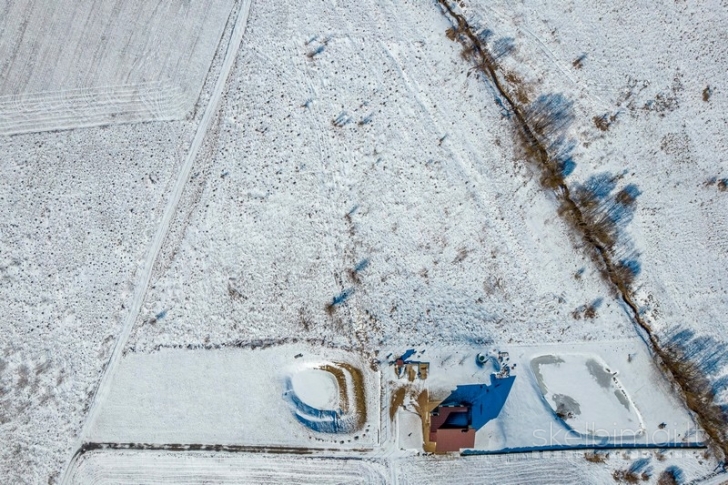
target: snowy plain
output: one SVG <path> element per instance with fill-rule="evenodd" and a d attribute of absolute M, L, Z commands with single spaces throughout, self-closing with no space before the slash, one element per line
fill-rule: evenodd
<path fill-rule="evenodd" d="M 115 125 L 106 123 L 85 129 L 45 132 L 41 122 L 39 132 L 1 137 L 2 167 L 0 235 L 2 284 L 0 302 L 6 324 L 0 336 L 0 384 L 1 388 L 0 437 L 7 445 L 0 450 L 0 476 L 8 483 L 57 483 L 77 447 L 86 417 L 137 287 L 144 259 L 200 120 L 202 111 L 193 105 L 188 121 Z M 229 21 L 196 104 L 203 106 L 208 102 L 233 27 Z M 81 109 L 74 121 L 87 126 L 87 117 Z"/>
<path fill-rule="evenodd" d="M 717 463 L 705 450 L 614 452 L 593 462 L 580 452 L 479 457 L 423 456 L 391 440 L 385 389 L 379 415 L 382 447 L 365 463 L 351 455 L 319 456 L 311 460 L 289 455 L 189 455 L 159 451 L 100 450 L 73 457 L 81 440 L 109 437 L 92 426 L 135 385 L 161 403 L 186 389 L 155 392 L 196 375 L 194 370 L 166 381 L 161 372 L 147 382 L 137 366 L 163 355 L 196 355 L 177 367 L 214 361 L 224 352 L 251 368 L 246 352 L 276 352 L 293 344 L 321 349 L 321 354 L 356 353 L 360 367 L 386 375 L 385 354 L 413 346 L 577 346 L 614 342 L 642 343 L 627 311 L 558 212 L 554 196 L 540 186 L 538 172 L 520 157 L 513 127 L 488 86 L 444 33 L 451 25 L 435 2 L 364 2 L 252 3 L 241 47 L 228 54 L 240 2 L 220 1 L 206 11 L 200 2 L 174 2 L 150 17 L 157 24 L 147 31 L 128 20 L 152 4 L 137 3 L 92 17 L 108 26 L 113 41 L 84 67 L 90 75 L 76 87 L 70 74 L 79 62 L 60 63 L 50 78 L 34 70 L 32 45 L 10 34 L 25 18 L 50 60 L 66 10 L 51 12 L 53 28 L 38 34 L 40 2 L 9 3 L 0 36 L 0 61 L 19 49 L 18 62 L 2 62 L 5 98 L 0 99 L 0 133 L 80 127 L 86 128 L 1 137 L 0 304 L 5 323 L 0 339 L 0 435 L 0 475 L 6 483 L 57 483 L 70 460 L 67 483 L 169 481 L 254 483 L 264 477 L 274 482 L 385 482 L 612 483 L 622 469 L 656 480 L 674 466 L 684 482 L 710 476 Z M 642 313 L 664 341 L 677 345 L 711 377 L 718 399 L 726 401 L 726 223 L 728 166 L 725 157 L 726 5 L 523 1 L 515 2 L 459 1 L 469 20 L 485 29 L 500 63 L 522 80 L 526 99 L 557 92 L 573 103 L 574 120 L 567 134 L 574 142 L 570 185 L 586 184 L 598 174 L 619 175 L 615 187 L 637 186 L 635 212 L 622 222 L 619 247 L 642 268 L 634 282 Z M 660 389 L 654 403 L 673 402 L 676 419 L 648 416 L 650 423 L 690 420 L 673 389 L 657 375 L 644 346 L 632 369 L 637 378 L 619 377 L 629 393 L 645 378 Z M 129 98 L 143 106 L 133 113 L 118 104 L 127 94 L 101 90 L 147 76 L 159 82 L 149 95 L 138 91 Z M 226 58 L 235 60 L 210 119 L 204 119 Z M 209 443 L 244 442 L 218 420 L 205 438 Z M 133 41 L 128 59 L 141 63 L 110 70 L 125 34 Z M 126 438 L 157 440 L 160 434 L 140 423 Z M 113 435 L 132 415 L 128 407 L 102 428 Z M 171 78 L 178 83 L 176 98 L 158 99 Z M 195 46 L 187 60 L 178 58 L 183 50 L 175 35 Z M 99 30 L 68 32 L 77 44 Z M 298 423 L 286 423 L 278 433 L 300 432 Z M 122 122 L 179 118 L 183 121 L 116 124 Z M 248 382 L 261 392 L 263 372 Z M 271 401 L 279 397 L 273 386 L 265 391 Z M 150 59 L 147 42 L 159 43 Z M 234 364 L 219 375 L 231 377 Z M 88 89 L 78 98 L 71 89 Z"/>
<path fill-rule="evenodd" d="M 632 325 L 587 257 L 573 250 L 566 225 L 558 217 L 549 197 L 513 158 L 512 137 L 486 87 L 458 57 L 458 48 L 442 34 L 449 25 L 436 8 L 423 9 L 417 3 L 391 9 L 384 5 L 366 3 L 336 8 L 318 3 L 303 11 L 283 4 L 273 10 L 252 6 L 248 28 L 214 130 L 209 136 L 153 274 L 152 286 L 127 347 L 140 351 L 179 345 L 205 346 L 257 341 L 282 341 L 293 336 L 375 351 L 382 344 L 496 340 L 511 342 L 611 339 L 634 335 Z M 600 309 L 591 321 L 574 321 L 573 311 L 600 300 Z M 483 103 L 463 104 L 463 98 L 483 99 Z"/>
<path fill-rule="evenodd" d="M 61 0 L 49 4 L 43 1 L 29 0 L 21 2 L 6 1 L 0 4 L 3 14 L 0 18 L 0 65 L 4 71 L 0 83 L 0 133 L 5 134 L 58 130 L 124 122 L 182 119 L 190 115 L 198 98 L 235 0 L 216 0 L 205 2 L 130 1 L 117 3 L 100 1 L 80 2 Z"/>
<path fill-rule="evenodd" d="M 327 434 L 314 432 L 297 421 L 291 406 L 284 397 L 286 380 L 312 368 L 318 368 L 328 363 L 345 362 L 359 369 L 365 364 L 358 355 L 330 349 L 317 356 L 317 349 L 308 345 L 285 345 L 262 349 L 231 349 L 211 351 L 178 349 L 167 349 L 149 354 L 131 354 L 126 357 L 111 381 L 111 391 L 86 437 L 90 442 L 113 443 L 180 443 L 311 448 L 371 448 L 379 442 L 379 406 L 380 387 L 377 373 L 363 372 L 364 410 L 357 410 L 367 417 L 360 428 L 350 433 Z"/>
<path fill-rule="evenodd" d="M 142 483 L 154 484 L 171 483 L 196 483 L 239 484 L 244 483 L 293 484 L 315 483 L 322 484 L 387 484 L 386 476 L 387 470 L 382 464 L 353 459 L 294 457 L 279 455 L 235 455 L 196 453 L 182 455 L 171 453 L 125 452 L 114 455 L 92 452 L 85 455 L 69 482 L 75 485 L 83 485 L 91 483 L 115 483 L 120 485 Z"/>

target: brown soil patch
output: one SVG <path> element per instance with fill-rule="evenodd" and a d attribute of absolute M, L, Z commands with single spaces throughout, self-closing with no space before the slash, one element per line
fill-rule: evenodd
<path fill-rule="evenodd" d="M 363 426 L 367 419 L 367 411 L 365 395 L 365 390 L 363 376 L 361 370 L 348 363 L 338 362 L 335 364 L 348 371 L 351 376 L 353 383 L 354 406 L 357 411 L 357 429 L 359 429 Z"/>
<path fill-rule="evenodd" d="M 609 457 L 609 453 L 589 452 L 585 452 L 584 456 L 586 460 L 592 463 L 602 463 L 606 462 Z"/>
<path fill-rule="evenodd" d="M 404 399 L 406 395 L 407 388 L 403 387 L 398 387 L 393 393 L 390 402 L 390 406 L 389 411 L 390 421 L 393 421 L 395 415 L 397 411 L 404 403 Z"/>
<path fill-rule="evenodd" d="M 421 419 L 423 436 L 423 451 L 430 453 L 434 453 L 435 451 L 436 443 L 429 441 L 430 417 L 430 412 L 437 406 L 438 402 L 430 402 L 428 390 L 424 388 L 416 397 L 415 410 Z"/>
<path fill-rule="evenodd" d="M 709 101 L 712 94 L 712 88 L 711 90 L 710 86 L 706 86 L 702 93 L 702 98 L 704 102 L 708 102 Z"/>
<path fill-rule="evenodd" d="M 337 382 L 339 393 L 339 397 L 343 413 L 348 413 L 349 409 L 349 406 L 346 377 L 343 370 L 339 367 L 331 365 L 325 364 L 319 368 L 332 374 Z"/>

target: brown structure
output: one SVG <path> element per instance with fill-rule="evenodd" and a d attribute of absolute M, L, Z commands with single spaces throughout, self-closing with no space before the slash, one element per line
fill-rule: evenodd
<path fill-rule="evenodd" d="M 438 430 L 435 452 L 446 452 L 459 451 L 464 448 L 474 448 L 475 433 L 475 429 L 471 428 L 467 429 L 455 428 L 451 429 L 446 428 Z"/>
<path fill-rule="evenodd" d="M 411 364 L 407 364 L 406 367 L 406 371 L 407 377 L 410 382 L 414 381 L 417 375 L 417 371 L 415 367 Z"/>
<path fill-rule="evenodd" d="M 474 448 L 475 430 L 470 427 L 470 408 L 467 406 L 438 406 L 430 414 L 430 418 L 429 441 L 435 443 L 435 452 L 443 452 L 458 451 L 463 448 Z"/>
<path fill-rule="evenodd" d="M 395 371 L 398 378 L 400 378 L 405 374 L 411 383 L 417 378 L 424 380 L 427 380 L 429 369 L 429 362 L 414 362 L 404 361 L 400 358 L 395 361 Z"/>
<path fill-rule="evenodd" d="M 422 380 L 426 380 L 428 376 L 429 367 L 429 363 L 420 362 L 418 365 L 419 369 L 418 370 L 418 375 Z"/>

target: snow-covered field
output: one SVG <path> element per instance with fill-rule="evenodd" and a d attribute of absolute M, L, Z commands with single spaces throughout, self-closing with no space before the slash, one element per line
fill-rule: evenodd
<path fill-rule="evenodd" d="M 191 115 L 235 0 L 215 0 L 203 2 L 130 1 L 120 2 L 59 0 L 50 3 L 40 0 L 3 2 L 0 26 L 0 134 L 34 132 L 102 125 L 110 123 L 181 119 Z"/>
<path fill-rule="evenodd" d="M 110 391 L 85 437 L 85 441 L 106 443 L 209 444 L 301 448 L 371 448 L 379 442 L 379 378 L 358 355 L 331 349 L 318 349 L 305 344 L 276 346 L 264 349 L 239 349 L 203 350 L 166 349 L 148 354 L 133 353 L 125 357 L 110 383 Z M 293 404 L 285 396 L 287 382 L 310 369 L 324 369 L 342 363 L 356 369 L 361 378 L 358 382 L 347 382 L 347 387 L 362 389 L 363 402 L 348 398 L 349 413 L 361 417 L 361 422 L 350 431 L 338 433 L 320 433 L 298 421 Z M 318 408 L 316 403 L 301 395 L 303 402 Z"/>
<path fill-rule="evenodd" d="M 161 214 L 170 182 L 178 168 L 176 156 L 185 136 L 185 126 L 178 124 L 123 125 L 112 130 L 98 128 L 2 139 L 0 208 L 0 307 L 4 324 L 0 337 L 0 419 L 0 475 L 5 483 L 44 483 L 61 472 L 82 426 L 88 405 L 113 345 L 136 283 L 135 275 Z"/>
<path fill-rule="evenodd" d="M 69 482 L 74 485 L 98 484 L 171 483 L 186 483 L 193 485 L 207 483 L 272 483 L 321 484 L 390 483 L 394 480 L 401 484 L 431 483 L 454 484 L 479 484 L 483 483 L 516 484 L 530 483 L 553 484 L 585 483 L 594 484 L 614 482 L 611 474 L 616 470 L 627 470 L 636 463 L 640 470 L 649 472 L 650 476 L 657 477 L 670 467 L 671 460 L 679 459 L 684 466 L 681 477 L 685 482 L 705 477 L 698 452 L 670 451 L 663 453 L 645 452 L 617 453 L 605 458 L 605 463 L 592 463 L 584 459 L 583 453 L 563 452 L 514 455 L 439 458 L 430 456 L 409 457 L 394 461 L 388 466 L 377 460 L 359 460 L 328 457 L 312 457 L 258 454 L 180 453 L 149 451 L 94 451 L 83 455 Z"/>
<path fill-rule="evenodd" d="M 247 454 L 178 453 L 150 452 L 107 452 L 98 451 L 88 453 L 83 456 L 68 483 L 74 485 L 129 485 L 141 483 L 150 484 L 247 484 L 371 484 L 386 483 L 386 468 L 380 464 L 362 460 L 334 458 L 311 458 L 299 456 Z"/>
<path fill-rule="evenodd" d="M 588 461 L 582 452 L 560 452 L 519 454 L 488 456 L 453 457 L 419 456 L 398 460 L 394 462 L 397 483 L 404 484 L 441 483 L 477 484 L 498 484 L 509 485 L 533 483 L 538 484 L 592 484 L 619 483 L 614 477 L 615 472 L 632 470 L 637 480 L 630 483 L 655 483 L 663 473 L 676 463 L 681 463 L 678 475 L 681 484 L 694 480 L 701 484 L 704 478 L 712 479 L 710 467 L 706 467 L 700 452 L 670 451 L 664 453 L 631 451 L 611 453 L 600 456 L 601 462 Z"/>
<path fill-rule="evenodd" d="M 634 469 L 646 473 L 655 480 L 677 460 L 681 463 L 680 477 L 684 483 L 710 476 L 710 471 L 703 465 L 700 452 L 668 451 L 663 453 L 647 452 L 612 453 L 601 463 L 586 461 L 583 453 L 565 452 L 469 457 L 465 458 L 457 457 L 412 456 L 393 461 L 388 466 L 378 460 L 360 460 L 329 457 L 311 457 L 262 454 L 227 454 L 198 452 L 184 453 L 145 451 L 94 451 L 83 455 L 69 482 L 74 485 L 96 484 L 183 483 L 194 485 L 206 483 L 227 484 L 279 483 L 284 484 L 369 484 L 397 482 L 403 484 L 452 483 L 454 477 L 464 485 L 489 483 L 506 485 L 527 483 L 554 484 L 585 483 L 589 484 L 614 483 L 612 475 L 615 471 Z"/>
<path fill-rule="evenodd" d="M 65 483 L 453 483 L 600 483 L 674 476 L 679 484 L 711 476 L 718 459 L 704 449 L 550 453 L 461 457 L 423 455 L 421 422 L 412 409 L 389 409 L 397 385 L 388 360 L 409 347 L 428 350 L 430 377 L 409 385 L 437 397 L 477 377 L 474 353 L 493 348 L 510 351 L 517 378 L 501 415 L 476 434 L 476 449 L 532 448 L 535 430 L 556 424 L 589 434 L 590 425 L 638 428 L 649 443 L 701 441 L 682 398 L 660 374 L 625 305 L 563 214 L 516 136 L 513 120 L 497 92 L 445 32 L 452 25 L 436 2 L 375 0 L 315 2 L 199 1 L 53 3 L 30 0 L 3 5 L 0 26 L 0 306 L 0 483 L 59 483 L 66 466 Z M 716 3 L 631 3 L 461 0 L 459 8 L 497 59 L 502 76 L 530 113 L 557 108 L 562 123 L 555 139 L 573 193 L 588 193 L 614 224 L 614 257 L 636 275 L 631 287 L 641 315 L 663 343 L 679 349 L 708 376 L 720 403 L 728 402 L 725 346 L 728 275 L 725 270 L 728 191 L 725 6 Z M 238 446 L 231 452 L 150 449 L 172 445 Z M 78 454 L 82 442 L 104 442 L 101 449 Z M 287 453 L 259 453 L 270 445 Z M 330 424 L 343 433 L 321 433 Z"/>
<path fill-rule="evenodd" d="M 0 335 L 0 440 L 8 445 L 0 448 L 0 475 L 6 483 L 56 483 L 77 445 L 93 397 L 139 283 L 140 270 L 178 174 L 202 114 L 198 113 L 188 122 L 132 124 L 1 137 L 3 182 L 0 186 L 0 308 L 6 325 Z M 217 52 L 198 102 L 204 105 L 208 101 L 225 52 Z M 232 25 L 227 26 L 225 36 L 230 37 Z"/>
<path fill-rule="evenodd" d="M 215 127 L 208 139 L 163 250 L 129 345 L 139 351 L 178 345 L 206 346 L 261 340 L 281 341 L 294 336 L 374 351 L 384 344 L 505 341 L 519 342 L 615 339 L 633 335 L 633 326 L 585 255 L 575 251 L 554 205 L 525 167 L 514 161 L 512 136 L 488 90 L 458 58 L 458 48 L 443 35 L 448 24 L 437 9 L 416 3 L 395 8 L 387 3 L 365 2 L 337 8 L 315 3 L 305 9 L 281 4 L 272 9 L 253 4 L 248 29 Z M 591 320 L 575 321 L 572 313 L 597 301 L 598 310 Z"/>

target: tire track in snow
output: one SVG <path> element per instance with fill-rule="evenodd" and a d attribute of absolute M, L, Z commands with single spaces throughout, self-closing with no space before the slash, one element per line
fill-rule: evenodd
<path fill-rule="evenodd" d="M 490 214 L 487 220 L 497 228 L 497 233 L 505 235 L 506 240 L 515 242 L 519 241 L 518 231 L 508 222 L 508 218 L 502 217 L 504 213 L 499 206 L 486 199 L 483 177 L 474 162 L 467 160 L 468 156 L 463 154 L 459 147 L 467 147 L 470 153 L 477 153 L 477 149 L 469 144 L 467 140 L 456 139 L 456 141 L 448 141 L 443 144 L 443 148 L 451 155 L 454 175 L 460 178 L 465 184 L 469 194 L 484 213 Z M 447 126 L 447 119 L 439 121 L 435 112 L 429 107 L 434 105 L 430 91 L 408 75 L 403 63 L 395 53 L 384 44 L 380 42 L 381 49 L 391 60 L 399 75 L 405 87 L 427 118 L 435 136 L 447 135 L 448 139 L 458 135 L 444 130 L 443 125 Z M 510 264 L 520 273 L 526 276 L 524 283 L 529 284 L 528 289 L 524 289 L 525 293 L 536 294 L 537 285 L 532 282 L 532 276 L 520 262 L 523 258 L 519 257 L 512 260 Z M 520 245 L 515 245 L 512 250 L 522 255 L 526 252 Z"/>
<path fill-rule="evenodd" d="M 146 258 L 139 282 L 135 288 L 134 298 L 115 345 L 110 359 L 104 370 L 100 383 L 93 398 L 89 413 L 83 427 L 77 448 L 81 446 L 96 418 L 100 405 L 108 395 L 111 379 L 122 357 L 122 351 L 128 340 L 142 306 L 151 278 L 153 268 L 170 227 L 194 163 L 207 133 L 215 117 L 224 89 L 238 53 L 246 26 L 250 8 L 251 0 L 242 0 L 242 2 L 230 40 L 227 47 L 220 73 L 209 101 L 183 164 Z M 72 467 L 73 461 L 67 465 L 62 482 L 67 484 L 68 472 Z"/>
<path fill-rule="evenodd" d="M 319 169 L 315 171 L 318 181 L 318 193 L 330 204 L 337 209 L 344 207 L 344 201 L 348 195 L 353 196 L 346 183 L 347 160 L 339 159 L 332 155 L 333 151 L 331 139 L 336 134 L 330 134 L 331 126 L 330 115 L 336 112 L 337 106 L 330 102 L 324 106 L 318 106 L 322 103 L 321 84 L 322 68 L 313 67 L 316 59 L 312 58 L 303 62 L 301 68 L 295 71 L 298 82 L 305 87 L 308 98 L 305 117 L 313 128 L 313 140 L 319 155 Z M 355 242 L 352 235 L 343 238 L 329 237 L 325 250 L 329 252 L 328 267 L 338 292 L 345 292 L 351 285 L 344 275 L 345 267 L 356 264 L 352 255 Z M 339 305 L 331 312 L 330 319 L 336 325 L 353 324 L 354 336 L 358 334 L 356 316 L 359 312 L 357 308 L 358 290 L 347 301 L 347 305 Z M 333 221 L 339 220 L 339 215 L 335 214 L 333 219 L 328 220 L 323 216 L 321 221 L 327 235 L 335 234 Z M 342 37 L 329 35 L 326 39 L 326 44 L 335 39 L 352 43 L 350 28 Z M 349 213 L 341 217 L 351 223 L 351 217 L 357 206 L 355 202 L 349 201 Z M 357 337 L 349 336 L 350 343 L 355 344 Z M 329 124 L 321 121 L 330 119 Z M 361 56 L 358 52 L 354 51 L 356 56 Z"/>
<path fill-rule="evenodd" d="M 561 75 L 565 79 L 573 86 L 579 89 L 580 92 L 591 99 L 606 111 L 610 109 L 610 104 L 601 97 L 594 93 L 595 90 L 590 88 L 579 81 L 564 68 L 562 59 L 543 41 L 541 37 L 529 28 L 529 20 L 525 13 L 521 12 L 525 20 L 523 25 L 515 26 L 516 31 L 532 38 L 539 48 L 549 60 L 554 67 Z M 485 3 L 482 7 L 496 17 L 499 22 L 506 22 L 511 16 Z M 609 94 L 610 89 L 605 88 L 598 91 Z M 620 89 L 622 86 L 610 86 L 611 90 Z"/>
<path fill-rule="evenodd" d="M 387 483 L 388 467 L 383 463 L 359 458 L 345 457 L 335 454 L 299 456 L 280 456 L 277 451 L 271 452 L 260 450 L 250 454 L 220 453 L 197 451 L 191 453 L 167 452 L 150 450 L 102 449 L 87 454 L 79 460 L 70 482 L 76 485 L 85 485 L 93 483 L 113 483 L 121 485 L 144 483 L 149 484 L 165 484 L 176 483 L 189 485 L 258 483 L 277 484 L 305 483 L 336 484 L 366 484 Z"/>

